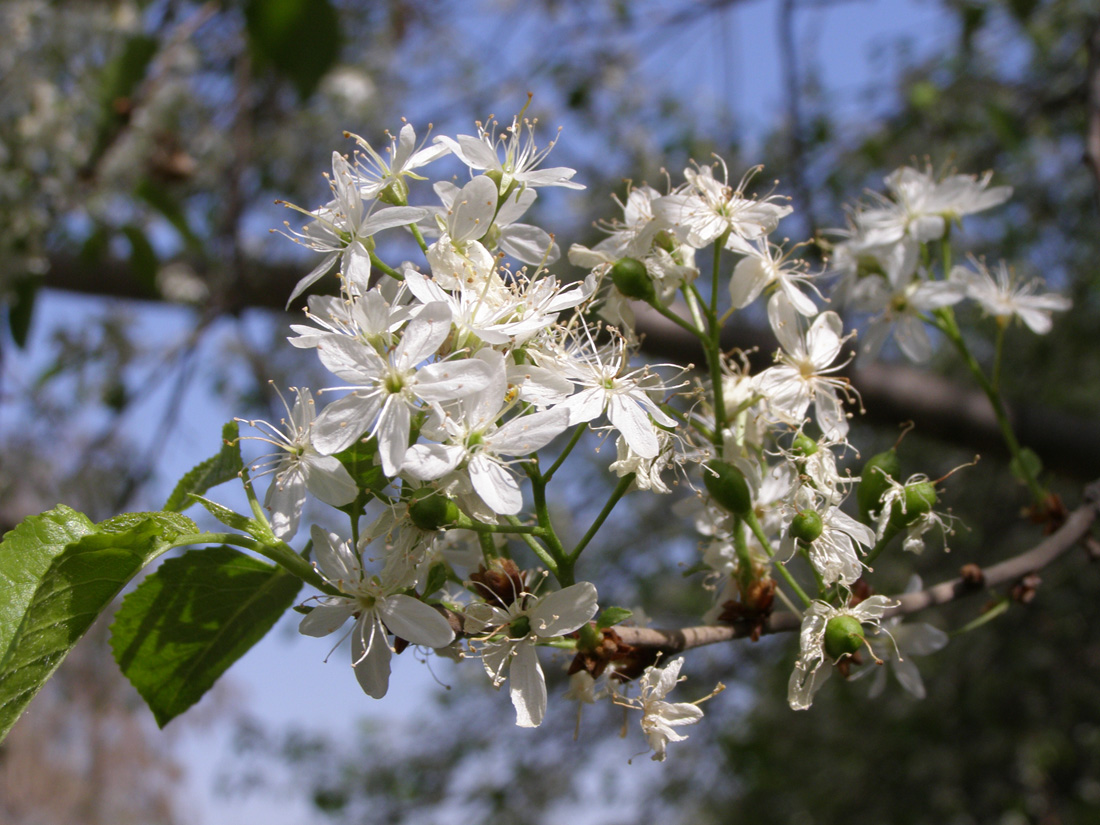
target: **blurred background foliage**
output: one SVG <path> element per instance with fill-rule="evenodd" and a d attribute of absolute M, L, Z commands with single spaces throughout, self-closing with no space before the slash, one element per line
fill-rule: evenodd
<path fill-rule="evenodd" d="M 786 230 L 796 239 L 845 222 L 842 207 L 905 162 L 973 172 L 989 169 L 1016 189 L 1011 204 L 972 223 L 962 241 L 1047 281 L 1075 301 L 1048 337 L 1009 336 L 1007 395 L 1094 423 L 1100 410 L 1098 172 L 1100 131 L 1100 14 L 1092 0 L 927 0 L 939 13 L 933 53 L 909 53 L 905 41 L 882 43 L 884 70 L 854 108 L 819 80 L 830 50 L 799 23 L 831 6 L 877 0 L 767 0 L 777 19 L 776 61 L 784 103 L 755 137 L 710 67 L 691 65 L 692 38 L 702 25 L 721 32 L 727 10 L 751 0 L 661 1 L 239 0 L 7 0 L 0 10 L 0 348 L 0 528 L 63 500 L 99 519 L 125 507 L 156 506 L 165 438 L 196 393 L 219 396 L 241 415 L 271 413 L 267 380 L 313 384 L 310 366 L 284 345 L 283 300 L 303 270 L 300 249 L 266 235 L 286 217 L 277 197 L 312 207 L 327 196 L 321 175 L 346 128 L 378 144 L 402 117 L 452 133 L 493 112 L 505 119 L 532 93 L 544 140 L 565 127 L 553 162 L 578 168 L 587 198 L 540 200 L 558 237 L 580 240 L 626 178 L 661 185 L 662 172 L 718 152 L 736 170 L 760 162 L 794 199 L 799 218 Z M 793 714 L 784 702 L 793 638 L 693 652 L 690 694 L 721 679 L 731 686 L 659 772 L 623 773 L 621 750 L 603 747 L 619 723 L 610 710 L 586 716 L 576 746 L 569 714 L 555 713 L 538 740 L 517 735 L 504 697 L 485 690 L 474 667 L 445 676 L 456 687 L 417 719 L 363 730 L 358 750 L 309 732 L 273 730 L 257 719 L 239 723 L 240 767 L 224 779 L 227 790 L 255 794 L 285 781 L 305 791 L 332 821 L 630 822 L 643 813 L 671 822 L 1082 823 L 1100 820 L 1100 657 L 1097 572 L 1082 553 L 1045 572 L 1036 597 L 920 662 L 929 697 L 917 703 L 892 684 L 879 700 L 866 700 L 867 683 L 827 685 L 808 714 Z M 654 624 L 675 627 L 697 612 L 698 585 L 668 573 L 694 562 L 694 541 L 666 511 L 623 511 L 588 574 L 612 603 L 647 605 Z M 914 562 L 926 583 L 949 577 L 965 562 L 993 562 L 1035 542 L 1034 531 L 1018 517 L 1025 498 L 1000 459 L 990 456 L 948 484 L 947 503 L 968 519 L 946 555 L 932 548 Z M 134 789 L 157 787 L 137 814 L 80 799 L 49 814 L 0 792 L 4 822 L 179 821 L 165 784 L 176 769 L 167 756 L 150 757 L 125 775 Z M 904 470 L 935 476 L 972 458 L 972 448 L 916 432 L 903 447 Z M 14 766 L 52 759 L 38 736 L 13 736 L 0 749 L 0 784 Z M 592 464 L 561 503 L 561 517 L 578 519 L 606 481 Z M 97 719 L 112 689 L 86 706 L 39 698 L 35 718 Z M 859 425 L 852 438 L 867 454 L 894 441 L 897 422 Z M 75 686 L 116 679 L 108 655 L 84 657 Z M 979 599 L 927 617 L 943 629 L 959 628 L 980 614 Z M 1086 478 L 1068 473 L 1053 482 L 1072 506 Z M 127 734 L 140 748 L 157 748 L 140 725 Z M 932 368 L 961 379 L 949 356 Z M 122 691 L 115 705 L 143 715 Z"/>

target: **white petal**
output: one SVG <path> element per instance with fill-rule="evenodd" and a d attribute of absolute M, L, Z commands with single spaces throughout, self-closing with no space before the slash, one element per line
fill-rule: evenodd
<path fill-rule="evenodd" d="M 516 515 L 522 508 L 522 494 L 517 481 L 501 464 L 482 454 L 478 454 L 471 459 L 467 469 L 474 489 L 486 504 L 498 515 Z"/>
<path fill-rule="evenodd" d="M 346 469 L 337 458 L 330 456 L 306 454 L 302 456 L 301 462 L 306 472 L 305 484 L 309 492 L 325 503 L 338 507 L 353 502 L 358 494 L 358 487 Z"/>
<path fill-rule="evenodd" d="M 547 701 L 547 694 L 544 676 L 533 644 L 525 643 L 519 645 L 509 667 L 509 683 L 511 698 L 517 714 L 517 725 L 521 727 L 539 727 L 544 717 Z"/>
<path fill-rule="evenodd" d="M 542 599 L 530 613 L 531 626 L 536 635 L 547 638 L 572 632 L 588 621 L 595 615 L 597 608 L 597 590 L 591 582 L 580 582 L 550 594 Z"/>
<path fill-rule="evenodd" d="M 378 602 L 378 610 L 387 628 L 395 635 L 413 644 L 442 649 L 454 640 L 454 632 L 447 620 L 435 609 L 419 600 L 399 593 Z"/>
<path fill-rule="evenodd" d="M 373 613 L 361 618 L 352 637 L 352 660 L 357 680 L 364 691 L 373 698 L 382 699 L 388 690 L 391 652 L 383 631 Z"/>
<path fill-rule="evenodd" d="M 350 599 L 339 599 L 330 604 L 318 604 L 304 617 L 299 625 L 299 632 L 304 635 L 315 637 L 322 637 L 330 634 L 338 629 L 353 615 L 356 608 L 356 602 Z"/>

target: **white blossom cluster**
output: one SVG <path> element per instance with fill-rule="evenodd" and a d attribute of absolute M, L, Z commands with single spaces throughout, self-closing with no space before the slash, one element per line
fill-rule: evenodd
<path fill-rule="evenodd" d="M 763 622 L 776 598 L 805 617 L 790 692 L 791 707 L 805 708 L 840 656 L 826 630 L 836 616 L 876 628 L 894 603 L 882 596 L 852 597 L 872 553 L 906 526 L 910 551 L 938 518 L 929 506 L 907 518 L 907 484 L 884 477 L 884 494 L 862 521 L 845 504 L 860 478 L 842 470 L 854 393 L 838 372 L 849 359 L 841 316 L 819 308 L 818 274 L 769 236 L 792 210 L 782 196 L 747 192 L 756 169 L 731 186 L 725 164 L 692 166 L 669 192 L 633 186 L 597 246 L 571 246 L 568 260 L 589 270 L 583 281 L 564 283 L 548 271 L 560 249 L 546 230 L 522 221 L 542 187 L 580 188 L 568 167 L 541 168 L 551 146 L 537 148 L 532 125 L 517 118 L 505 128 L 478 125 L 477 135 L 441 136 L 419 146 L 410 124 L 381 153 L 360 137 L 351 157 L 333 153 L 330 202 L 305 214 L 306 224 L 285 234 L 322 255 L 290 300 L 336 272 L 339 295 L 309 295 L 306 323 L 293 324 L 292 346 L 313 350 L 335 379 L 317 413 L 311 393 L 300 389 L 283 429 L 256 422 L 279 451 L 264 467 L 274 477 L 266 498 L 273 532 L 284 541 L 296 535 L 307 494 L 353 513 L 353 541 L 312 528 L 314 566 L 331 587 L 302 621 L 302 633 L 325 636 L 355 619 L 350 633 L 355 674 L 369 696 L 386 694 L 391 652 L 397 641 L 480 659 L 494 687 L 507 681 L 519 726 L 536 727 L 547 712 L 547 689 L 537 649 L 550 643 L 575 651 L 569 697 L 583 704 L 604 700 L 642 711 L 642 727 L 656 760 L 703 714 L 697 704 L 668 702 L 683 659 L 665 664 L 606 645 L 617 619 L 597 622 L 597 587 L 573 576 L 587 538 L 572 551 L 563 546 L 546 509 L 544 489 L 585 428 L 617 441 L 611 470 L 622 480 L 609 508 L 628 490 L 668 493 L 680 478 L 698 493 L 687 503 L 703 540 L 701 565 L 715 597 L 700 611 L 707 622 Z M 1041 332 L 1038 316 L 1063 307 L 1051 296 L 990 297 L 981 273 L 936 280 L 916 265 L 921 246 L 943 236 L 952 221 L 1005 200 L 1008 189 L 962 175 L 939 180 L 904 168 L 886 180 L 894 197 L 856 211 L 833 263 L 848 301 L 879 312 L 870 338 L 881 341 L 883 324 L 894 324 L 903 350 L 911 356 L 927 352 L 922 314 L 969 295 L 999 317 L 1010 311 Z M 709 377 L 679 384 L 656 368 L 635 365 L 634 311 L 640 302 L 677 321 L 708 347 Z M 766 300 L 767 318 L 779 344 L 772 365 L 757 371 L 718 348 L 718 332 L 727 318 L 758 299 Z M 420 263 L 386 264 L 377 251 L 389 235 L 415 239 L 424 254 Z M 467 167 L 468 181 L 427 183 L 426 168 L 449 157 Z M 521 570 L 510 558 L 525 543 L 547 570 Z M 368 484 L 348 472 L 352 453 L 383 477 Z M 540 461 L 539 453 L 572 433 L 556 462 Z M 713 277 L 702 277 L 697 252 L 712 247 Z M 359 530 L 367 497 L 381 505 L 381 513 Z M 908 664 L 906 684 L 921 684 Z"/>

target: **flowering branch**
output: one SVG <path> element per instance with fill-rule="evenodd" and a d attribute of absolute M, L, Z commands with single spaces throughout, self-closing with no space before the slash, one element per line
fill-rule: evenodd
<path fill-rule="evenodd" d="M 1081 506 L 1070 513 L 1061 527 L 1037 545 L 1018 555 L 982 570 L 980 576 L 961 576 L 938 584 L 921 591 L 894 597 L 899 606 L 887 610 L 885 617 L 909 615 L 977 593 L 984 586 L 990 588 L 1018 580 L 1029 573 L 1045 568 L 1076 544 L 1088 540 L 1091 527 L 1100 515 L 1100 479 L 1085 486 Z M 693 648 L 752 636 L 754 632 L 770 634 L 799 630 L 801 619 L 790 612 L 774 613 L 758 630 L 747 623 L 688 627 L 679 629 L 666 629 L 620 626 L 615 629 L 622 642 L 635 647 L 659 649 L 667 653 L 677 653 Z"/>

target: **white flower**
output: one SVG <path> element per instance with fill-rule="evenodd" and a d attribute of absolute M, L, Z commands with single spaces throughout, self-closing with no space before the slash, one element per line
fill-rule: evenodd
<path fill-rule="evenodd" d="M 251 426 L 262 430 L 266 435 L 249 437 L 274 445 L 280 451 L 251 466 L 252 471 L 261 470 L 260 475 L 273 474 L 274 478 L 265 495 L 265 507 L 271 514 L 271 524 L 276 537 L 285 541 L 291 539 L 297 531 L 307 491 L 326 503 L 337 507 L 350 503 L 358 494 L 357 486 L 340 461 L 332 456 L 319 454 L 311 442 L 311 431 L 314 418 L 314 402 L 308 389 L 296 389 L 297 396 L 293 409 L 287 409 L 287 417 L 280 421 L 282 430 L 264 421 L 246 421 Z M 279 394 L 285 408 L 287 401 Z"/>
<path fill-rule="evenodd" d="M 728 171 L 724 162 L 719 159 L 724 175 L 722 182 L 716 179 L 710 165 L 683 171 L 687 183 L 681 190 L 654 200 L 652 206 L 655 215 L 674 231 L 684 241 L 695 249 L 701 249 L 728 233 L 725 243 L 726 248 L 748 254 L 751 248 L 745 241 L 760 238 L 774 230 L 780 219 L 793 211 L 791 206 L 772 203 L 778 196 L 770 195 L 760 200 L 745 197 L 743 190 L 760 167 L 749 170 L 735 189 L 728 184 Z"/>
<path fill-rule="evenodd" d="M 902 623 L 903 616 L 898 615 L 885 620 L 882 625 L 890 637 L 875 637 L 869 640 L 873 652 L 885 661 L 901 686 L 916 699 L 923 699 L 927 695 L 919 671 L 910 657 L 927 655 L 938 651 L 947 645 L 949 638 L 943 631 L 927 623 Z M 887 682 L 886 668 L 876 668 L 869 694 L 873 699 L 882 693 Z M 922 589 L 921 577 L 913 575 L 905 588 L 904 593 L 916 593 Z M 871 669 L 863 668 L 853 678 L 861 677 Z"/>
<path fill-rule="evenodd" d="M 639 680 L 640 694 L 637 698 L 627 699 L 619 697 L 617 703 L 642 710 L 641 726 L 653 755 L 653 761 L 665 761 L 667 744 L 685 740 L 688 735 L 677 732 L 676 728 L 695 724 L 703 718 L 703 710 L 695 703 L 673 703 L 664 700 L 677 683 L 683 680 L 679 675 L 684 659 L 680 656 L 663 667 L 649 666 Z"/>
<path fill-rule="evenodd" d="M 967 175 L 952 175 L 936 182 L 930 169 L 923 172 L 909 167 L 901 167 L 886 178 L 885 183 L 895 197 L 893 201 L 879 197 L 880 207 L 857 212 L 856 218 L 867 246 L 882 246 L 895 243 L 907 236 L 920 244 L 943 237 L 947 224 L 969 214 L 989 209 L 1006 201 L 1013 191 L 1008 186 L 988 187 L 992 177 L 991 171 L 980 178 Z"/>
<path fill-rule="evenodd" d="M 390 145 L 385 150 L 388 160 L 373 149 L 365 139 L 357 135 L 351 134 L 366 154 L 366 160 L 361 155 L 357 157 L 356 181 L 360 196 L 365 199 L 374 199 L 389 188 L 402 204 L 407 200 L 407 186 L 401 178 L 409 177 L 419 180 L 425 179 L 412 171 L 447 154 L 449 150 L 445 145 L 435 143 L 429 147 L 417 149 L 415 132 L 412 124 L 406 123 L 401 129 L 397 138 L 390 135 Z"/>
<path fill-rule="evenodd" d="M 384 583 L 377 578 L 365 576 L 358 554 L 349 545 L 314 525 L 311 532 L 316 566 L 325 579 L 346 596 L 318 596 L 318 603 L 303 619 L 298 629 L 302 634 L 317 637 L 328 635 L 341 627 L 348 618 L 355 617 L 355 623 L 351 632 L 352 662 L 357 679 L 365 692 L 375 698 L 382 698 L 388 690 L 391 650 L 386 634 L 391 633 L 415 645 L 439 648 L 449 645 L 454 639 L 454 632 L 445 618 L 435 609 L 413 597 L 397 592 L 406 588 L 409 583 L 397 581 Z"/>
<path fill-rule="evenodd" d="M 545 679 L 536 652 L 538 642 L 574 631 L 593 617 L 597 609 L 597 590 L 590 582 L 580 582 L 543 597 L 524 592 L 518 594 L 513 602 L 506 607 L 485 603 L 472 604 L 466 611 L 466 628 L 469 633 L 489 634 L 480 640 L 478 648 L 483 664 L 495 687 L 499 687 L 507 677 L 512 701 L 517 714 L 517 725 L 523 727 L 538 727 L 543 720 L 547 702 Z"/>
<path fill-rule="evenodd" d="M 836 313 L 829 311 L 818 316 L 808 330 L 803 334 L 796 314 L 789 305 L 771 303 L 769 307 L 769 319 L 782 347 L 775 359 L 780 363 L 757 375 L 756 387 L 765 397 L 770 409 L 784 420 L 795 425 L 800 424 L 810 404 L 814 402 L 818 424 L 829 439 L 843 439 L 848 431 L 848 421 L 836 392 L 848 390 L 847 380 L 828 375 L 842 368 L 844 364 L 833 365 L 846 339 L 842 334 L 842 321 Z"/>
<path fill-rule="evenodd" d="M 816 292 L 810 283 L 812 276 L 806 273 L 804 263 L 799 261 L 790 262 L 790 255 L 783 252 L 782 248 L 762 238 L 747 245 L 746 255 L 735 267 L 729 286 L 729 290 L 733 307 L 739 309 L 749 305 L 768 286 L 774 284 L 777 288 L 771 300 L 787 300 L 796 311 L 805 316 L 814 316 L 818 310 L 815 302 L 799 289 L 799 285 L 807 285 Z"/>
<path fill-rule="evenodd" d="M 409 323 L 395 349 L 383 356 L 371 347 L 341 336 L 333 336 L 318 347 L 319 358 L 328 369 L 354 385 L 334 388 L 353 390 L 350 394 L 328 405 L 316 420 L 314 443 L 322 453 L 331 454 L 345 449 L 365 433 L 378 438 L 378 448 L 384 472 L 392 478 L 399 471 L 408 445 L 412 413 L 418 401 L 439 403 L 476 392 L 488 385 L 492 375 L 484 362 L 473 359 L 441 361 L 421 366 L 422 362 L 434 355 L 451 330 L 451 313 L 446 304 L 435 302 L 424 306 L 416 318 Z"/>
<path fill-rule="evenodd" d="M 807 545 L 810 560 L 826 585 L 837 583 L 847 586 L 853 584 L 863 573 L 863 564 L 860 559 L 859 545 L 869 548 L 874 545 L 876 537 L 874 530 L 849 516 L 836 506 L 828 506 L 818 513 L 822 523 L 822 533 Z M 788 559 L 792 558 L 797 547 L 796 539 L 787 531 L 783 537 L 780 552 Z"/>
<path fill-rule="evenodd" d="M 426 208 L 402 206 L 385 207 L 372 211 L 365 209 L 354 174 L 346 158 L 334 151 L 332 160 L 333 172 L 329 182 L 334 197 L 328 204 L 311 212 L 289 204 L 285 205 L 309 216 L 313 220 L 299 232 L 291 231 L 288 222 L 286 236 L 312 249 L 326 254 L 320 263 L 296 284 L 287 302 L 287 306 L 311 285 L 324 275 L 340 260 L 341 270 L 348 271 L 351 256 L 360 256 L 369 262 L 370 237 L 384 229 L 412 224 L 429 214 Z"/>
<path fill-rule="evenodd" d="M 518 115 L 499 137 L 495 133 L 496 121 L 492 122 L 488 129 L 478 122 L 478 136 L 460 135 L 455 139 L 444 136 L 437 137 L 436 141 L 444 144 L 472 170 L 484 170 L 499 179 L 499 192 L 507 195 L 514 182 L 521 187 L 559 186 L 571 189 L 585 189 L 583 185 L 570 181 L 577 171 L 566 167 L 540 169 L 536 168 L 555 146 L 555 140 L 540 150 L 535 147 L 533 135 L 535 122 L 525 120 L 522 125 Z M 527 130 L 527 141 L 522 138 L 523 125 Z M 503 156 L 498 155 L 498 145 Z"/>
<path fill-rule="evenodd" d="M 967 296 L 977 302 L 986 314 L 993 316 L 1002 327 L 1015 315 L 1036 334 L 1047 334 L 1052 327 L 1051 312 L 1069 310 L 1072 305 L 1069 299 L 1053 293 L 1034 294 L 1039 287 L 1039 282 L 1035 280 L 1025 283 L 1018 283 L 1003 261 L 999 262 L 994 276 L 983 262 L 974 260 L 977 272 L 958 266 L 952 270 L 951 279 L 963 285 Z"/>
<path fill-rule="evenodd" d="M 869 624 L 878 630 L 884 611 L 899 604 L 883 596 L 872 596 L 853 607 L 836 608 L 822 601 L 814 601 L 804 614 L 800 636 L 800 654 L 789 681 L 788 700 L 792 710 L 805 710 L 811 706 L 814 695 L 831 673 L 832 668 L 825 666 L 829 658 L 825 650 L 825 638 L 826 628 L 830 620 L 840 616 L 851 616 L 862 624 Z"/>

